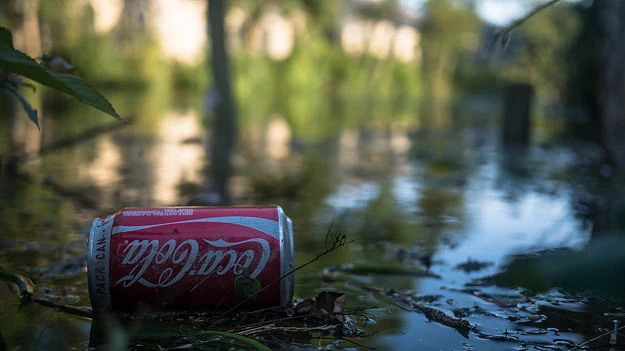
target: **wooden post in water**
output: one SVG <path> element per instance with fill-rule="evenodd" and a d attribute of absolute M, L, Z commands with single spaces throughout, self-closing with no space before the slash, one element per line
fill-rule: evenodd
<path fill-rule="evenodd" d="M 528 146 L 531 127 L 530 121 L 531 109 L 531 105 L 533 94 L 533 89 L 531 85 L 524 83 L 515 83 L 506 85 L 504 99 L 504 113 L 502 127 L 503 144 L 506 146 Z"/>

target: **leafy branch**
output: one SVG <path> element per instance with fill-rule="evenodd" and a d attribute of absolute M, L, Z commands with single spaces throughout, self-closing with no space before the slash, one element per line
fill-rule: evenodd
<path fill-rule="evenodd" d="M 76 98 L 82 102 L 110 115 L 119 120 L 124 121 L 105 96 L 75 76 L 51 70 L 47 60 L 41 63 L 13 47 L 12 34 L 9 29 L 0 26 L 0 86 L 15 95 L 22 104 L 30 120 L 39 128 L 38 115 L 36 111 L 21 94 L 17 89 L 21 86 L 33 86 L 23 82 L 19 75 Z"/>

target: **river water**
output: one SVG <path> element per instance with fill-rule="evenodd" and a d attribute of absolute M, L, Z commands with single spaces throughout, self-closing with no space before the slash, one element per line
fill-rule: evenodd
<path fill-rule="evenodd" d="M 310 346 L 290 346 L 294 349 L 332 348 L 394 350 L 564 350 L 614 329 L 614 321 L 624 321 L 620 303 L 600 294 L 581 294 L 556 287 L 531 293 L 518 286 L 499 287 L 482 279 L 501 272 L 515 255 L 558 248 L 583 249 L 592 239 L 592 223 L 580 213 L 580 193 L 589 192 L 589 180 L 579 175 L 598 153 L 591 145 L 582 151 L 560 142 L 564 124 L 554 112 L 536 112 L 531 146 L 524 150 L 505 151 L 500 142 L 498 97 L 477 97 L 429 109 L 420 105 L 363 112 L 357 119 L 348 116 L 349 107 L 329 109 L 303 122 L 296 116 L 273 111 L 255 119 L 243 115 L 239 143 L 233 157 L 233 172 L 229 189 L 233 204 L 280 204 L 294 222 L 296 263 L 303 264 L 324 250 L 327 230 L 344 233 L 354 242 L 331 253 L 297 273 L 295 296 L 306 299 L 326 290 L 346 293 L 346 309 L 365 335 L 350 337 L 356 342 L 312 339 Z M 79 105 L 44 121 L 41 147 L 32 143 L 38 134 L 22 115 L 16 124 L 4 116 L 3 155 L 8 151 L 11 138 L 22 153 L 17 176 L 5 171 L 0 178 L 0 267 L 32 278 L 36 286 L 36 295 L 54 302 L 75 306 L 89 306 L 85 261 L 87 236 L 92 219 L 128 206 L 160 206 L 181 205 L 216 198 L 205 185 L 210 182 L 210 134 L 194 102 L 176 102 L 154 109 L 148 97 L 112 97 L 115 105 L 136 98 L 144 106 L 129 126 L 108 128 L 116 122 Z M 0 335 L 7 350 L 82 349 L 89 344 L 91 321 L 32 304 L 22 307 L 6 285 L 0 283 Z M 474 327 L 468 337 L 409 308 L 401 298 L 409 296 L 452 316 L 467 319 Z M 608 345 L 610 335 L 597 339 L 595 346 Z M 613 333 L 619 345 L 624 335 Z"/>

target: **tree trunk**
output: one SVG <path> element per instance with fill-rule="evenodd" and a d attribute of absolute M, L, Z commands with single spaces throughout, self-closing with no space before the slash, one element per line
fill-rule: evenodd
<path fill-rule="evenodd" d="M 625 19 L 625 1 L 619 0 L 603 0 L 593 2 L 597 8 L 597 21 L 602 35 L 599 54 L 600 65 L 599 82 L 596 94 L 599 115 L 602 125 L 602 136 L 611 161 L 621 171 L 625 171 Z"/>
<path fill-rule="evenodd" d="M 214 189 L 221 198 L 221 203 L 229 203 L 227 182 L 231 172 L 231 158 L 236 138 L 236 112 L 232 95 L 229 76 L 228 59 L 225 44 L 224 24 L 226 0 L 209 0 L 208 12 L 209 24 L 209 36 L 211 40 L 213 85 L 218 97 L 212 122 L 212 146 L 211 151 L 212 157 L 210 167 Z"/>

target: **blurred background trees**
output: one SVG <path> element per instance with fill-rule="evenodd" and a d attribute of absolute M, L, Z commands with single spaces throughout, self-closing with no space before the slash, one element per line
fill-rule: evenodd
<path fill-rule="evenodd" d="M 622 100 L 615 85 L 624 80 L 618 75 L 619 41 L 623 38 L 612 17 L 621 12 L 619 1 L 564 1 L 536 15 L 511 33 L 510 40 L 500 47 L 491 46 L 499 27 L 485 21 L 477 12 L 481 2 L 474 0 L 432 0 L 415 2 L 388 0 L 313 1 L 305 0 L 238 1 L 231 0 L 225 10 L 225 36 L 232 63 L 233 92 L 238 99 L 242 125 L 249 120 L 267 119 L 276 114 L 283 115 L 297 138 L 316 138 L 332 128 L 332 123 L 351 123 L 350 119 L 368 118 L 363 113 L 342 114 L 330 123 L 316 123 L 313 111 L 327 109 L 333 100 L 353 104 L 348 110 L 373 110 L 373 106 L 393 106 L 407 111 L 430 99 L 454 100 L 464 96 L 497 92 L 506 83 L 529 83 L 538 92 L 540 106 L 550 106 L 582 108 L 586 121 L 615 126 L 623 121 L 622 110 L 612 105 Z M 17 47 L 36 57 L 45 52 L 65 57 L 77 68 L 75 73 L 99 88 L 115 88 L 117 93 L 127 88 L 151 91 L 157 100 L 196 97 L 199 105 L 212 79 L 209 67 L 203 61 L 210 58 L 206 33 L 206 2 L 198 0 L 163 1 L 159 0 L 69 1 L 8 0 L 1 3 L 0 24 L 10 27 L 15 33 Z M 63 100 L 47 99 L 44 91 L 43 96 L 51 107 L 63 109 Z M 541 2 L 521 2 L 527 11 Z M 605 140 L 617 138 L 598 132 Z M 620 145 L 620 140 L 606 143 Z"/>
<path fill-rule="evenodd" d="M 446 0 L 429 1 L 425 4 L 423 16 L 420 27 L 422 35 L 423 65 L 422 65 L 429 88 L 428 92 L 435 97 L 444 98 L 449 97 L 453 94 L 454 80 L 457 70 L 464 68 L 475 53 L 479 42 L 480 21 L 469 2 L 455 2 Z"/>

